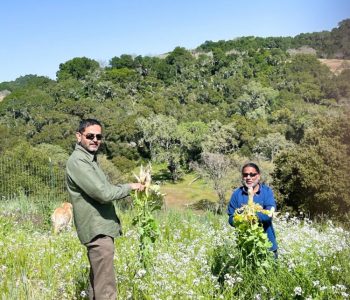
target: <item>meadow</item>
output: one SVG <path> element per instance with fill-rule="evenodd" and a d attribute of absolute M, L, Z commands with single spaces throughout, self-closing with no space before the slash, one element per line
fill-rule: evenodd
<path fill-rule="evenodd" d="M 139 259 L 138 230 L 132 225 L 133 209 L 121 210 L 117 208 L 122 221 L 124 235 L 115 241 L 116 250 L 115 265 L 117 275 L 119 299 L 348 299 L 350 292 L 350 232 L 336 225 L 330 221 L 314 222 L 302 215 L 292 216 L 281 214 L 274 220 L 279 246 L 279 257 L 277 261 L 269 258 L 265 267 L 238 267 L 237 263 L 241 258 L 236 246 L 235 230 L 228 225 L 226 217 L 207 212 L 198 213 L 192 210 L 167 209 L 156 213 L 155 217 L 160 227 L 160 235 L 151 251 L 150 263 L 146 269 Z M 0 223 L 0 299 L 87 299 L 88 263 L 84 247 L 79 242 L 74 228 L 57 235 L 52 234 L 49 222 L 45 222 L 45 215 L 39 216 L 43 213 L 35 203 L 28 203 L 23 199 L 9 203 L 1 202 Z"/>
<path fill-rule="evenodd" d="M 179 46 L 164 57 L 123 54 L 112 58 L 107 66 L 87 57 L 76 57 L 60 64 L 56 80 L 36 75 L 21 76 L 14 81 L 0 83 L 0 93 L 6 95 L 0 102 L 0 130 L 2 134 L 0 168 L 0 300 L 25 299 L 86 299 L 89 267 L 85 248 L 79 242 L 74 228 L 58 235 L 52 233 L 50 215 L 55 207 L 68 199 L 64 175 L 65 163 L 74 146 L 75 129 L 81 118 L 96 118 L 104 124 L 104 148 L 98 161 L 112 183 L 135 181 L 132 170 L 141 162 L 151 161 L 155 163 L 154 181 L 160 183 L 162 193 L 166 194 L 166 206 L 146 220 L 157 225 L 157 238 L 142 249 L 142 242 L 148 238 L 133 221 L 141 215 L 136 201 L 123 201 L 116 206 L 125 233 L 115 241 L 115 267 L 118 280 L 118 299 L 269 299 L 350 299 L 350 239 L 349 235 L 350 181 L 346 179 L 349 173 L 349 123 L 350 73 L 346 61 L 329 61 L 334 58 L 349 59 L 349 18 L 332 30 L 298 35 L 294 37 L 242 37 L 229 41 L 207 41 L 191 51 Z M 274 220 L 280 256 L 276 261 L 263 242 L 259 247 L 265 250 L 263 259 L 247 263 L 246 257 L 240 251 L 241 233 L 228 225 L 227 216 L 213 213 L 220 210 L 234 187 L 241 184 L 240 165 L 249 158 L 257 160 L 266 174 L 264 181 L 274 188 L 278 208 L 293 211 L 293 215 L 281 212 Z M 336 223 L 324 217 L 315 221 L 297 211 L 301 209 L 315 216 L 326 214 L 338 218 Z M 230 184 L 226 195 L 221 184 Z M 147 249 L 147 256 L 140 255 L 140 250 Z"/>

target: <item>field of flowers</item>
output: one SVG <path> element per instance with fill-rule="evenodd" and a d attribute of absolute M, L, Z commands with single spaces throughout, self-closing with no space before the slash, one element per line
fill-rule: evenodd
<path fill-rule="evenodd" d="M 117 274 L 119 299 L 348 299 L 350 292 L 350 233 L 330 222 L 314 223 L 307 219 L 283 215 L 274 221 L 279 243 L 279 259 L 275 262 L 272 257 L 264 268 L 236 267 L 241 255 L 237 250 L 234 229 L 228 225 L 226 216 L 220 216 L 209 213 L 197 214 L 192 211 L 161 211 L 155 217 L 160 227 L 160 234 L 151 251 L 150 263 L 146 269 L 139 259 L 139 237 L 136 229 L 132 224 L 134 211 L 119 212 L 123 225 L 124 235 L 116 240 L 115 266 Z M 49 227 L 36 225 L 28 218 L 20 218 L 18 211 L 5 212 L 2 208 L 0 218 L 0 299 L 82 299 L 87 298 L 88 263 L 84 247 L 79 242 L 74 229 L 57 235 L 52 234 Z"/>

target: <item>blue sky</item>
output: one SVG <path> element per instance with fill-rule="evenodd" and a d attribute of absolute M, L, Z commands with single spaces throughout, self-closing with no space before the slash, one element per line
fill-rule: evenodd
<path fill-rule="evenodd" d="M 157 55 L 171 51 L 178 46 L 193 49 L 206 41 L 228 40 L 243 36 L 294 36 L 300 33 L 328 31 L 338 26 L 339 22 L 350 17 L 350 0 L 191 0 L 50 0 L 7 0 L 1 1 L 0 28 L 0 82 L 14 80 L 20 76 L 34 74 L 55 79 L 60 64 L 76 57 L 88 57 L 107 65 L 111 58 L 122 54 L 141 55 Z"/>

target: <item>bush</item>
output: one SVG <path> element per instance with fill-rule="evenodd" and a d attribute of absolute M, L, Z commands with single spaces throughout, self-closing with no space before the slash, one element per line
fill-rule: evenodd
<path fill-rule="evenodd" d="M 115 167 L 117 167 L 120 171 L 121 173 L 125 174 L 131 173 L 134 168 L 135 170 L 136 164 L 137 163 L 129 159 L 124 156 L 116 156 L 111 160 Z"/>
<path fill-rule="evenodd" d="M 350 182 L 347 178 L 350 171 L 350 164 L 348 157 L 350 150 L 348 135 L 350 128 L 350 122 L 346 117 L 322 120 L 317 120 L 314 126 L 306 131 L 304 137 L 299 145 L 287 152 L 282 153 L 275 161 L 276 167 L 273 175 L 274 179 L 274 186 L 283 198 L 284 204 L 292 207 L 298 210 L 303 210 L 313 216 L 320 214 L 330 215 L 336 217 L 341 216 L 350 211 Z"/>
<path fill-rule="evenodd" d="M 24 195 L 27 197 L 37 197 L 41 198 L 46 197 L 52 200 L 64 200 L 67 196 L 65 186 L 64 170 L 61 164 L 54 161 L 48 155 L 45 149 L 36 148 L 26 143 L 20 143 L 9 151 L 5 152 L 0 161 L 0 174 L 2 179 L 0 187 L 0 196 L 4 199 L 9 199 L 18 197 L 20 195 Z"/>

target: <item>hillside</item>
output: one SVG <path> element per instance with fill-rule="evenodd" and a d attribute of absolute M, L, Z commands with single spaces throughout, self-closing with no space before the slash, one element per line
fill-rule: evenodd
<path fill-rule="evenodd" d="M 101 154 L 105 155 L 109 164 L 110 175 L 120 178 L 121 174 L 128 174 L 140 164 L 150 161 L 163 165 L 164 171 L 156 180 L 162 181 L 167 205 L 182 208 L 191 203 L 216 201 L 217 197 L 212 185 L 187 177 L 192 170 L 198 170 L 217 184 L 221 201 L 225 192 L 236 185 L 231 176 L 239 173 L 240 165 L 249 160 L 256 161 L 270 178 L 267 182 L 273 186 L 281 208 L 309 211 L 310 215 L 324 214 L 338 216 L 340 212 L 350 211 L 349 180 L 342 180 L 350 171 L 348 156 L 350 152 L 349 138 L 350 120 L 347 115 L 350 103 L 350 73 L 342 72 L 338 77 L 333 74 L 349 67 L 347 36 L 348 21 L 333 34 L 319 35 L 301 35 L 295 40 L 291 38 L 265 38 L 245 37 L 225 42 L 207 42 L 193 52 L 178 46 L 163 58 L 123 54 L 110 60 L 109 66 L 101 67 L 97 61 L 86 57 L 76 57 L 60 65 L 56 80 L 34 75 L 27 75 L 7 83 L 0 83 L 0 90 L 11 92 L 0 103 L 0 130 L 3 138 L 0 150 L 3 165 L 0 169 L 0 196 L 5 199 L 23 193 L 34 200 L 45 192 L 65 198 L 59 185 L 53 186 L 52 170 L 60 170 L 74 147 L 76 126 L 82 118 L 100 119 L 104 125 L 104 139 Z M 14 169 L 14 165 L 33 167 L 33 161 L 47 173 L 34 172 L 29 180 L 24 180 L 23 168 Z M 322 48 L 326 39 L 331 47 Z M 290 54 L 287 49 L 296 49 L 296 53 Z M 345 41 L 341 46 L 337 41 Z"/>
<path fill-rule="evenodd" d="M 10 94 L 10 91 L 6 90 L 2 90 L 1 92 L 0 90 L 0 102 L 8 95 Z"/>
<path fill-rule="evenodd" d="M 320 62 L 328 66 L 333 73 L 337 75 L 339 75 L 342 71 L 346 69 L 350 69 L 350 60 L 336 59 L 319 59 Z"/>

